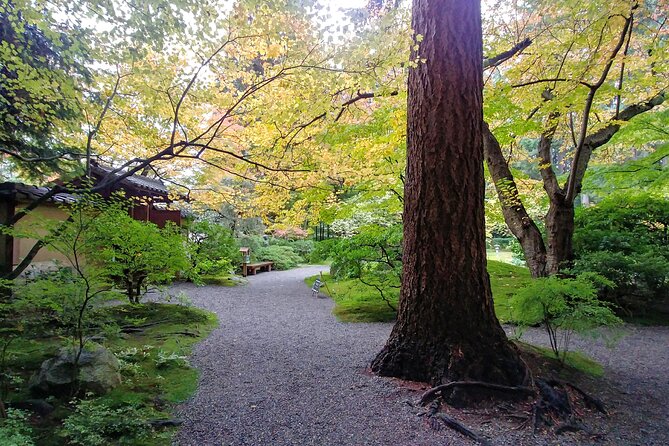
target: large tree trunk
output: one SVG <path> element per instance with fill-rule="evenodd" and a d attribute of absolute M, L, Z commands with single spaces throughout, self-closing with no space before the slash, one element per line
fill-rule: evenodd
<path fill-rule="evenodd" d="M 485 255 L 482 113 L 482 46 L 479 2 L 463 0 L 413 0 L 413 29 L 425 38 L 414 57 L 425 58 L 409 73 L 407 176 L 405 184 L 403 276 L 397 322 L 386 345 L 373 362 L 372 369 L 382 375 L 435 383 L 453 380 L 472 379 L 516 386 L 524 380 L 525 370 L 514 347 L 509 343 L 494 313 Z"/>

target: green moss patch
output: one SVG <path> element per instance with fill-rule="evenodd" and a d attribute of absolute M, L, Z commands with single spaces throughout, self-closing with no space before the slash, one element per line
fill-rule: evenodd
<path fill-rule="evenodd" d="M 551 349 L 528 344 L 520 341 L 515 341 L 523 353 L 541 357 L 546 363 L 551 370 L 561 370 L 563 374 L 569 376 L 579 372 L 594 377 L 601 377 L 604 373 L 604 369 L 602 365 L 593 359 L 582 353 L 573 351 L 566 352 L 564 364 L 559 363 Z"/>
<path fill-rule="evenodd" d="M 98 341 L 115 354 L 121 364 L 122 384 L 106 395 L 96 398 L 87 397 L 84 405 L 77 412 L 78 401 L 50 399 L 56 410 L 47 417 L 31 417 L 34 443 L 41 446 L 68 444 L 96 444 L 95 432 L 103 436 L 104 444 L 145 445 L 170 445 L 176 427 L 154 429 L 150 427 L 150 421 L 170 419 L 174 405 L 188 399 L 197 388 L 198 372 L 187 362 L 194 344 L 208 335 L 218 324 L 214 314 L 197 308 L 180 305 L 151 303 L 140 305 L 124 305 L 105 308 L 98 311 L 97 318 L 110 326 L 101 329 L 106 339 Z M 28 379 L 44 360 L 52 357 L 63 344 L 63 339 L 54 337 L 35 340 L 17 339 L 10 345 L 6 369 L 19 378 L 11 387 L 7 398 L 9 402 L 22 401 L 29 397 L 27 390 Z M 107 427 L 113 433 L 113 424 L 123 425 L 125 413 L 141 418 L 142 422 L 133 424 L 137 429 L 103 435 Z M 71 430 L 74 425 L 77 432 Z"/>

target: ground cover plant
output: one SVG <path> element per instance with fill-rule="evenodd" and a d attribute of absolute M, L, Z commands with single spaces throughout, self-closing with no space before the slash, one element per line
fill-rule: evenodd
<path fill-rule="evenodd" d="M 91 445 L 123 444 L 130 445 L 168 445 L 178 423 L 170 413 L 174 404 L 185 400 L 196 388 L 198 372 L 189 365 L 187 358 L 194 343 L 206 336 L 217 324 L 215 317 L 210 313 L 188 306 L 173 304 L 150 303 L 141 305 L 121 305 L 97 309 L 95 319 L 104 323 L 94 327 L 95 339 L 119 359 L 122 383 L 105 395 L 95 397 L 89 394 L 47 398 L 37 405 L 27 389 L 29 380 L 44 360 L 50 358 L 59 348 L 62 342 L 58 336 L 49 335 L 49 330 L 44 330 L 39 337 L 17 337 L 4 353 L 3 375 L 11 378 L 6 384 L 4 398 L 13 417 L 0 423 L 0 431 L 12 438 L 25 438 L 19 444 L 53 446 L 62 444 Z M 15 407 L 25 408 L 22 412 L 17 412 Z"/>

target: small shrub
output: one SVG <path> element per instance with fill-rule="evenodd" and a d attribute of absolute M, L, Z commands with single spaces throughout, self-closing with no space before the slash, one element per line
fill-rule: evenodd
<path fill-rule="evenodd" d="M 150 286 L 170 283 L 178 272 L 186 270 L 188 265 L 184 238 L 180 235 L 180 229 L 171 224 L 161 229 L 151 223 L 134 220 L 123 211 L 112 209 L 98 216 L 94 221 L 90 236 L 94 243 L 93 249 L 87 254 L 89 258 L 102 266 L 107 273 L 126 293 L 131 302 L 137 303 Z"/>
<path fill-rule="evenodd" d="M 310 256 L 314 249 L 314 242 L 311 240 L 285 240 L 273 238 L 269 240 L 269 245 L 275 245 L 288 246 L 292 248 L 302 259 L 302 261 L 306 261 Z"/>
<path fill-rule="evenodd" d="M 141 411 L 137 407 L 130 405 L 125 405 L 114 408 L 104 403 L 94 400 L 83 400 L 78 403 L 74 413 L 64 420 L 62 434 L 66 437 L 70 444 L 85 446 L 99 446 L 113 444 L 122 444 L 128 439 L 140 439 L 148 436 L 151 430 Z"/>
<path fill-rule="evenodd" d="M 609 303 L 599 300 L 597 296 L 598 291 L 594 283 L 595 279 L 599 284 L 612 285 L 604 279 L 591 276 L 580 276 L 575 278 L 565 278 L 551 277 L 536 279 L 516 293 L 512 300 L 514 318 L 522 325 L 530 325 L 543 324 L 549 337 L 551 348 L 557 359 L 564 361 L 571 337 L 575 333 L 592 333 L 596 327 L 616 325 L 622 322 L 614 314 Z"/>
<path fill-rule="evenodd" d="M 0 419 L 0 443 L 4 446 L 32 446 L 34 445 L 32 429 L 28 423 L 28 414 L 20 410 L 8 408 L 7 411 L 7 418 L 3 419 Z"/>
<path fill-rule="evenodd" d="M 236 240 L 239 247 L 249 247 L 253 253 L 255 253 L 262 248 L 268 246 L 268 241 L 265 237 L 258 235 L 243 235 L 236 239 Z"/>
<path fill-rule="evenodd" d="M 189 226 L 190 258 L 192 266 L 191 277 L 195 282 L 198 275 L 214 275 L 222 273 L 229 273 L 234 269 L 233 264 L 237 261 L 239 254 L 239 248 L 229 229 L 221 225 L 206 220 L 193 223 Z"/>
<path fill-rule="evenodd" d="M 284 270 L 296 267 L 300 263 L 304 261 L 295 251 L 291 246 L 273 245 L 265 247 L 259 249 L 253 254 L 257 261 L 270 261 L 274 262 L 274 267 L 280 270 Z"/>
<path fill-rule="evenodd" d="M 308 236 L 308 232 L 302 228 L 296 227 L 289 227 L 287 228 L 274 230 L 273 233 L 274 237 L 283 239 L 292 240 L 298 240 L 306 238 Z"/>
<path fill-rule="evenodd" d="M 157 354 L 155 360 L 156 368 L 163 369 L 173 367 L 185 367 L 189 365 L 187 356 L 177 354 L 173 352 L 171 353 L 167 353 L 161 350 Z"/>

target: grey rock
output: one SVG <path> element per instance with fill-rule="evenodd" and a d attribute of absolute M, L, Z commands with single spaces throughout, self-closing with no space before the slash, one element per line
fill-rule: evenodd
<path fill-rule="evenodd" d="M 58 396 L 71 394 L 77 385 L 79 393 L 91 392 L 97 395 L 103 395 L 121 383 L 121 376 L 119 372 L 119 362 L 113 354 L 103 347 L 97 344 L 89 343 L 82 352 L 78 361 L 78 373 L 75 374 L 75 364 L 77 349 L 72 347 L 66 347 L 60 350 L 57 356 L 43 362 L 39 370 L 31 379 L 29 385 L 31 392 L 36 395 L 54 395 Z"/>

